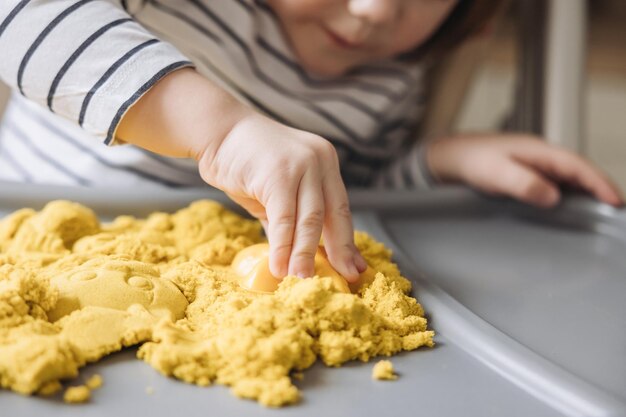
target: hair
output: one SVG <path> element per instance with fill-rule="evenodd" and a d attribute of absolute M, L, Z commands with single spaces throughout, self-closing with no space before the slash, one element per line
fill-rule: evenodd
<path fill-rule="evenodd" d="M 487 24 L 507 2 L 503 0 L 458 0 L 457 4 L 448 16 L 440 26 L 424 43 L 414 50 L 401 56 L 403 59 L 412 60 L 435 60 L 441 58 L 447 54 L 469 37 L 483 30 Z"/>

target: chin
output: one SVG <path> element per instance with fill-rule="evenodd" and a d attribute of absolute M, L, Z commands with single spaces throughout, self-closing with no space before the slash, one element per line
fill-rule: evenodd
<path fill-rule="evenodd" d="M 353 66 L 344 65 L 328 62 L 330 61 L 325 62 L 319 59 L 313 60 L 299 59 L 302 66 L 307 72 L 316 76 L 327 78 L 334 78 L 343 76 L 351 70 Z"/>

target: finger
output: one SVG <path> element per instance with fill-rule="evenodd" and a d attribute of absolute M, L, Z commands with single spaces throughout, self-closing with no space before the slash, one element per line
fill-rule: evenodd
<path fill-rule="evenodd" d="M 252 216 L 256 218 L 263 223 L 267 218 L 264 206 L 257 200 L 252 198 L 239 196 L 229 193 L 225 193 L 228 197 L 243 208 Z"/>
<path fill-rule="evenodd" d="M 262 225 L 263 228 L 266 236 L 267 237 L 269 233 L 268 230 L 269 230 L 269 226 L 268 221 L 264 219 L 261 219 L 259 220 Z"/>
<path fill-rule="evenodd" d="M 616 206 L 623 206 L 623 199 L 618 187 L 603 173 L 588 161 L 576 154 L 566 150 L 539 143 L 531 147 L 525 152 L 521 152 L 515 155 L 516 159 L 530 166 L 533 166 L 558 180 L 564 181 L 579 186 L 603 202 Z"/>
<path fill-rule="evenodd" d="M 354 234 L 347 192 L 337 168 L 328 172 L 324 180 L 324 198 L 326 210 L 324 233 L 324 245 L 331 265 L 350 282 L 355 282 L 359 277 L 359 272 L 365 271 L 367 264 L 354 245 Z"/>
<path fill-rule="evenodd" d="M 296 205 L 297 181 L 293 185 L 285 183 L 274 188 L 276 191 L 270 194 L 265 205 L 268 225 L 267 231 L 267 235 L 270 246 L 270 271 L 276 278 L 281 278 L 287 275 L 289 261 L 292 249 L 292 242 L 295 228 L 296 214 Z"/>
<path fill-rule="evenodd" d="M 320 174 L 319 169 L 315 168 L 306 171 L 301 181 L 298 189 L 297 208 L 297 218 L 293 241 L 293 245 L 289 262 L 289 274 L 301 277 L 310 277 L 314 275 L 314 258 L 318 249 L 324 221 L 324 202 Z"/>
<path fill-rule="evenodd" d="M 267 219 L 267 215 L 265 209 L 261 203 L 257 200 L 252 198 L 239 196 L 225 192 L 228 197 L 236 203 L 242 207 L 252 216 L 258 219 L 264 229 L 264 233 L 267 238 L 268 234 L 269 226 Z"/>
<path fill-rule="evenodd" d="M 491 193 L 509 196 L 526 203 L 540 207 L 551 207 L 557 204 L 560 198 L 560 194 L 556 185 L 531 168 L 508 158 L 495 161 L 489 168 L 487 175 L 483 175 L 488 171 L 484 171 L 470 183 L 478 188 Z M 493 175 L 494 171 L 498 175 Z"/>

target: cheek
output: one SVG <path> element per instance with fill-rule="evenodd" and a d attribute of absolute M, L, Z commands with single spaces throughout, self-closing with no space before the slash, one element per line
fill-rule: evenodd
<path fill-rule="evenodd" d="M 428 39 L 431 35 L 435 33 L 451 12 L 456 4 L 456 2 L 447 1 L 435 4 L 439 7 L 423 7 L 420 3 L 416 3 L 415 7 L 406 11 L 405 17 L 399 25 L 393 35 L 393 48 L 395 53 L 403 53 L 414 49 L 418 47 Z"/>
<path fill-rule="evenodd" d="M 434 31 L 432 30 L 427 30 L 426 28 L 417 26 L 410 26 L 403 29 L 401 29 L 395 32 L 392 43 L 393 54 L 399 54 L 413 50 L 423 44 Z"/>

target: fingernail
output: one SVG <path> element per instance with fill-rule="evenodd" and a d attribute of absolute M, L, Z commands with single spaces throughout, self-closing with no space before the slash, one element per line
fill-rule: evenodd
<path fill-rule="evenodd" d="M 538 205 L 546 208 L 550 208 L 556 206 L 560 199 L 560 195 L 558 191 L 551 189 L 546 191 L 542 195 L 538 196 L 536 203 Z"/>
<path fill-rule="evenodd" d="M 293 268 L 289 274 L 290 275 L 292 275 L 302 279 L 311 277 L 314 274 L 307 273 L 306 269 L 298 268 Z"/>
<path fill-rule="evenodd" d="M 368 265 L 367 263 L 360 253 L 358 253 L 353 257 L 354 263 L 359 273 L 363 272 L 367 269 Z"/>
<path fill-rule="evenodd" d="M 270 267 L 270 271 L 271 275 L 278 279 L 283 279 L 281 278 L 285 276 L 285 272 L 283 268 L 279 268 L 273 267 L 275 268 Z"/>
<path fill-rule="evenodd" d="M 349 262 L 344 265 L 345 270 L 348 272 L 346 278 L 355 278 L 359 276 L 359 272 L 358 272 L 357 268 L 353 262 Z"/>
<path fill-rule="evenodd" d="M 558 191 L 552 191 L 547 199 L 550 205 L 555 205 L 559 202 L 560 198 L 560 195 Z"/>

